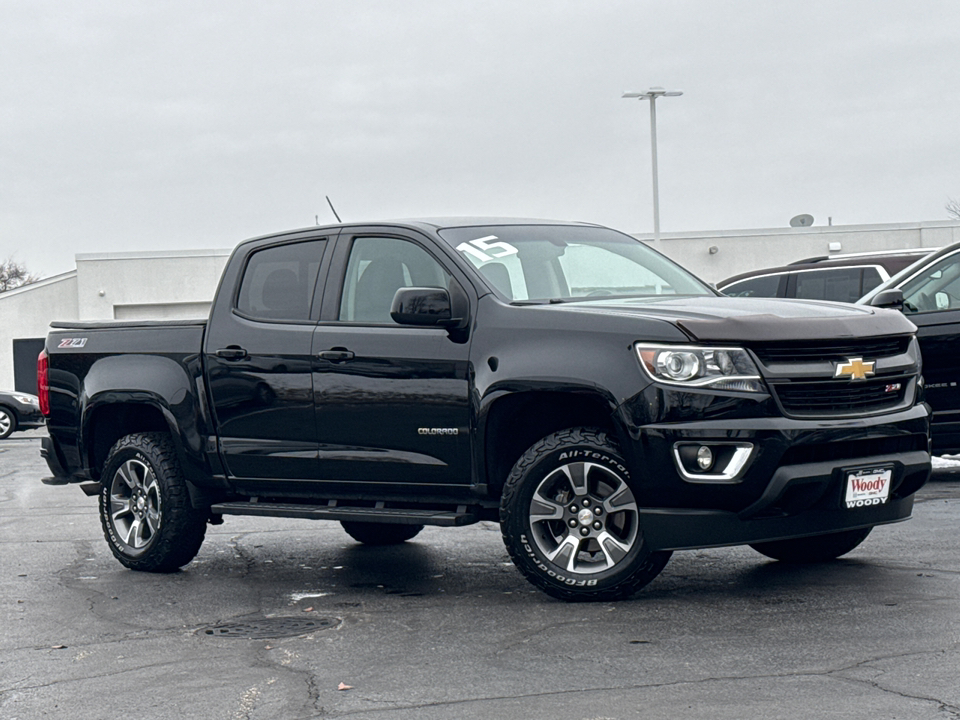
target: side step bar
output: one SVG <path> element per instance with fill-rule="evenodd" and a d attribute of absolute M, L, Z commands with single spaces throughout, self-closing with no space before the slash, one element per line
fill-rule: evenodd
<path fill-rule="evenodd" d="M 215 514 L 249 515 L 256 516 L 383 523 L 445 526 L 450 527 L 467 525 L 477 522 L 479 518 L 473 508 L 462 504 L 455 510 L 389 508 L 380 503 L 375 507 L 366 507 L 338 506 L 334 500 L 325 505 L 312 505 L 292 503 L 271 503 L 251 501 L 217 503 L 211 506 L 211 512 Z"/>

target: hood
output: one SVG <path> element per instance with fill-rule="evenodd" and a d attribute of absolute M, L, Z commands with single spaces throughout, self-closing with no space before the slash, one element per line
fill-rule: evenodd
<path fill-rule="evenodd" d="M 917 328 L 899 312 L 870 307 L 822 301 L 706 296 L 693 297 L 673 297 L 618 299 L 557 304 L 549 307 L 560 311 L 664 320 L 675 325 L 696 341 L 734 342 L 755 342 L 862 338 L 913 333 Z"/>

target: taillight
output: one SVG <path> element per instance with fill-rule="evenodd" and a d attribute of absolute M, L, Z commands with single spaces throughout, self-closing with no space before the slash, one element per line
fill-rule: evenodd
<path fill-rule="evenodd" d="M 48 355 L 44 349 L 38 356 L 37 373 L 37 378 L 38 396 L 40 408 L 43 415 L 49 417 L 50 413 L 49 382 L 49 366 Z"/>

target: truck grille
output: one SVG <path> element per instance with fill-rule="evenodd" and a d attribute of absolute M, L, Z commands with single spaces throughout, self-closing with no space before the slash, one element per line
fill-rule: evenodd
<path fill-rule="evenodd" d="M 903 402 L 907 390 L 910 386 L 911 376 L 884 377 L 855 383 L 847 381 L 823 381 L 776 384 L 773 387 L 783 409 L 790 415 L 801 416 L 848 415 L 863 412 L 874 412 L 896 407 Z"/>
<path fill-rule="evenodd" d="M 906 336 L 839 340 L 831 342 L 801 342 L 795 341 L 773 342 L 750 347 L 760 364 L 762 374 L 785 415 L 803 418 L 851 416 L 882 413 L 910 406 L 914 402 L 919 354 L 914 337 Z M 865 363 L 875 362 L 876 375 L 856 380 L 835 377 L 838 365 L 856 358 L 862 358 Z"/>

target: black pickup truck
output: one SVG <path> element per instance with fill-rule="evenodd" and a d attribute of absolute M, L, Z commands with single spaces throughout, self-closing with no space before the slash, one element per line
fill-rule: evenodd
<path fill-rule="evenodd" d="M 459 526 L 483 520 L 499 521 L 513 563 L 532 583 L 553 596 L 570 600 L 624 598 L 653 580 L 675 550 L 745 544 L 774 559 L 799 562 L 826 561 L 853 550 L 876 525 L 906 520 L 930 470 L 928 424 L 914 324 L 895 311 L 820 302 L 725 297 L 637 240 L 602 226 L 544 221 L 458 219 L 339 225 L 275 234 L 239 244 L 225 268 L 208 321 L 55 323 L 38 362 L 39 390 L 49 434 L 42 447 L 56 485 L 76 482 L 99 499 L 103 530 L 114 555 L 129 569 L 168 573 L 192 561 L 201 546 L 206 526 L 230 514 L 337 520 L 360 543 L 389 544 L 410 540 L 426 525 Z"/>

